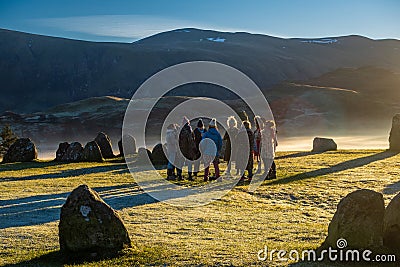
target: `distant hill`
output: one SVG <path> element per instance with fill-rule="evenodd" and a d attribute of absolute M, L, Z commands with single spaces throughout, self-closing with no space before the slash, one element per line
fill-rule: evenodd
<path fill-rule="evenodd" d="M 110 95 L 122 98 L 130 98 L 139 85 L 153 74 L 164 68 L 178 63 L 195 60 L 208 60 L 228 64 L 242 71 L 255 81 L 263 89 L 265 94 L 277 99 L 281 96 L 277 90 L 311 92 L 312 88 L 286 84 L 285 86 L 277 85 L 285 81 L 306 81 L 316 85 L 324 85 L 328 87 L 358 87 L 354 89 L 361 94 L 370 96 L 372 101 L 386 101 L 383 92 L 391 92 L 391 82 L 381 80 L 375 87 L 370 75 L 363 71 L 366 76 L 356 76 L 351 72 L 337 68 L 357 68 L 370 66 L 373 75 L 380 77 L 387 74 L 375 73 L 376 68 L 395 73 L 400 72 L 400 40 L 373 40 L 359 36 L 332 37 L 317 39 L 285 39 L 262 35 L 243 33 L 227 33 L 194 29 L 181 29 L 162 33 L 131 43 L 98 43 L 43 36 L 0 29 L 0 81 L 1 87 L 0 112 L 9 111 L 21 113 L 29 113 L 43 111 L 54 106 L 89 98 Z M 225 91 L 211 90 L 205 88 L 187 87 L 178 95 L 206 95 L 223 99 L 235 99 Z M 365 87 L 359 79 L 364 79 Z"/>
<path fill-rule="evenodd" d="M 360 68 L 342 68 L 322 75 L 313 79 L 283 82 L 268 89 L 266 95 L 276 119 L 280 137 L 287 137 L 305 135 L 350 135 L 354 134 L 375 135 L 387 135 L 390 129 L 391 119 L 394 113 L 400 113 L 400 74 L 380 68 L 368 67 Z M 78 101 L 59 105 L 41 112 L 22 114 L 11 112 L 7 112 L 0 116 L 0 125 L 10 124 L 19 136 L 30 136 L 41 146 L 50 146 L 53 151 L 59 142 L 77 140 L 83 142 L 93 139 L 98 131 L 105 131 L 112 137 L 114 148 L 121 136 L 122 122 L 129 99 L 107 96 L 93 97 Z M 163 122 L 171 109 L 189 98 L 181 96 L 169 96 L 160 100 L 151 114 L 148 124 L 153 135 L 159 134 Z M 223 100 L 236 111 L 245 110 L 251 114 L 244 102 L 235 99 Z M 137 101 L 136 108 L 141 109 L 141 102 L 146 100 Z M 217 118 L 221 120 L 226 118 Z"/>
<path fill-rule="evenodd" d="M 400 73 L 395 72 L 380 68 L 370 67 L 360 68 L 342 68 L 324 74 L 318 77 L 304 81 L 284 82 L 269 89 L 267 97 L 276 118 L 289 135 L 305 133 L 316 133 L 324 130 L 333 134 L 344 134 L 354 132 L 364 133 L 366 135 L 389 130 L 392 116 L 400 111 Z"/>

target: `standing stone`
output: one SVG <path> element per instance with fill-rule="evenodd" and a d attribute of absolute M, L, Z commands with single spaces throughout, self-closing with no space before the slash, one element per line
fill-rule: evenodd
<path fill-rule="evenodd" d="M 55 161 L 62 161 L 62 159 L 66 153 L 68 148 L 70 144 L 67 142 L 62 142 L 64 143 L 60 143 L 58 148 L 56 152 L 56 156 Z"/>
<path fill-rule="evenodd" d="M 400 252 L 400 194 L 397 194 L 391 201 L 387 207 L 385 211 L 384 219 L 383 234 L 383 241 L 385 246 L 394 249 L 398 252 Z"/>
<path fill-rule="evenodd" d="M 147 149 L 142 147 L 138 149 L 138 153 L 136 163 L 138 164 L 151 163 L 152 161 L 152 153 Z M 150 163 L 149 161 L 148 159 L 150 159 Z"/>
<path fill-rule="evenodd" d="M 82 145 L 78 142 L 72 142 L 68 147 L 64 155 L 61 160 L 61 161 L 70 162 L 79 162 L 83 160 L 83 149 Z"/>
<path fill-rule="evenodd" d="M 151 152 L 152 163 L 155 165 L 166 165 L 168 164 L 168 160 L 165 154 L 163 149 L 163 145 L 160 143 L 153 148 L 152 154 Z"/>
<path fill-rule="evenodd" d="M 341 200 L 337 207 L 337 210 L 330 223 L 328 229 L 328 235 L 322 247 L 337 247 L 337 240 L 342 238 L 346 240 L 348 248 L 372 248 L 381 247 L 383 244 L 383 219 L 385 210 L 384 206 L 384 202 L 382 194 L 371 190 L 363 189 L 351 193 Z"/>
<path fill-rule="evenodd" d="M 389 141 L 389 149 L 395 151 L 400 151 L 400 114 L 397 114 L 393 117 L 392 122 L 392 127 L 390 132 Z"/>
<path fill-rule="evenodd" d="M 111 143 L 109 136 L 102 132 L 99 132 L 97 136 L 94 141 L 97 143 L 100 148 L 102 154 L 104 158 L 113 158 L 114 156 Z"/>
<path fill-rule="evenodd" d="M 313 141 L 313 147 L 312 152 L 319 152 L 332 151 L 337 150 L 337 145 L 333 139 L 323 138 L 316 137 Z"/>
<path fill-rule="evenodd" d="M 135 154 L 137 153 L 136 148 L 136 141 L 134 137 L 130 135 L 124 135 L 123 139 L 122 139 L 118 142 L 119 152 L 120 152 L 120 156 L 124 156 L 124 152 L 123 147 L 129 148 L 128 149 L 129 154 Z M 125 143 L 123 145 L 122 141 L 124 140 Z"/>
<path fill-rule="evenodd" d="M 86 185 L 81 185 L 73 190 L 62 207 L 61 212 L 59 226 L 59 235 L 60 251 L 70 253 L 76 255 L 94 257 L 101 257 L 114 255 L 123 248 L 131 246 L 131 242 L 127 231 L 120 217 L 117 212 L 104 202 L 97 193 Z"/>
<path fill-rule="evenodd" d="M 83 151 L 83 159 L 84 161 L 93 162 L 102 162 L 104 161 L 103 157 L 101 153 L 100 147 L 98 145 L 95 141 L 91 141 L 85 145 L 85 147 Z"/>
<path fill-rule="evenodd" d="M 9 148 L 3 158 L 3 163 L 22 162 L 28 162 L 37 159 L 38 154 L 37 149 L 34 143 L 28 138 L 20 138 L 15 141 Z"/>

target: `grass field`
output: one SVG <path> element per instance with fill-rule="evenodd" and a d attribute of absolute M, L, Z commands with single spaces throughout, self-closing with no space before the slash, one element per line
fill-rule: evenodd
<path fill-rule="evenodd" d="M 223 198 L 205 206 L 193 208 L 179 208 L 155 201 L 138 188 L 124 164 L 113 161 L 102 163 L 80 163 L 60 164 L 42 161 L 29 163 L 0 164 L 0 266 L 64 266 L 64 260 L 58 251 L 58 219 L 61 206 L 70 192 L 79 185 L 84 183 L 98 191 L 105 201 L 118 210 L 124 221 L 133 243 L 133 248 L 126 250 L 117 258 L 88 263 L 77 263 L 76 266 L 259 266 L 288 265 L 288 262 L 269 261 L 261 263 L 257 258 L 257 252 L 266 246 L 270 249 L 300 250 L 317 248 L 326 237 L 329 223 L 341 198 L 353 191 L 362 188 L 372 189 L 383 193 L 386 205 L 400 190 L 400 155 L 380 150 L 348 150 L 315 154 L 304 152 L 280 152 L 277 156 L 278 179 L 264 182 L 255 193 L 248 193 L 246 185 L 238 186 Z M 311 264 L 298 263 L 307 266 Z"/>

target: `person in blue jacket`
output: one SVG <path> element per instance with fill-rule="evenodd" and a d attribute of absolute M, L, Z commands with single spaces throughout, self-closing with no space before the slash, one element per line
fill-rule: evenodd
<path fill-rule="evenodd" d="M 203 134 L 202 143 L 201 141 L 200 147 L 203 157 L 204 163 L 206 167 L 204 173 L 204 181 L 212 180 L 220 178 L 219 161 L 219 153 L 222 147 L 222 138 L 217 128 L 217 123 L 214 117 L 210 122 L 208 131 Z M 215 171 L 215 177 L 210 179 L 209 174 L 209 166 L 212 161 Z"/>

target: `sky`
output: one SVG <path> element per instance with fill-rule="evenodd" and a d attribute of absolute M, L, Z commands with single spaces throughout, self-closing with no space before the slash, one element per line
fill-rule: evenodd
<path fill-rule="evenodd" d="M 197 28 L 231 32 L 242 31 L 265 34 L 285 38 L 312 38 L 351 35 L 361 35 L 374 39 L 400 39 L 400 0 L 294 0 L 204 0 L 200 1 L 168 0 L 132 0 L 128 1 L 116 0 L 70 0 L 66 1 L 48 0 L 0 0 L 0 28 L 40 34 L 92 41 L 131 42 L 160 32 L 182 28 Z"/>

